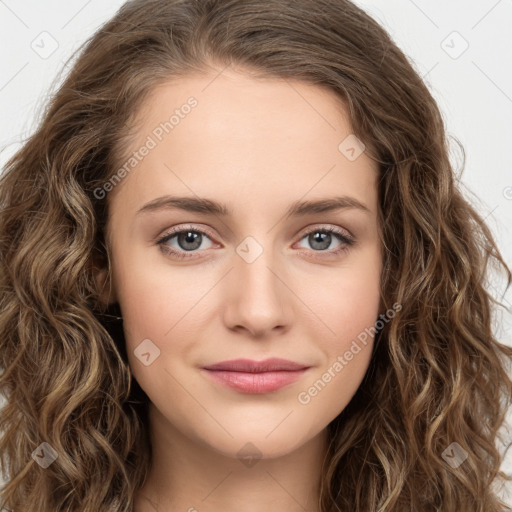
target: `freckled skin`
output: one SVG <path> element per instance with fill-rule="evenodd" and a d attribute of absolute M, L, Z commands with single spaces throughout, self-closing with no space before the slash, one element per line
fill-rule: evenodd
<path fill-rule="evenodd" d="M 142 146 L 154 129 L 192 96 L 198 103 L 110 193 L 108 233 L 112 251 L 113 293 L 103 300 L 119 302 L 123 316 L 129 360 L 133 375 L 150 398 L 150 430 L 155 460 L 147 482 L 136 498 L 136 512 L 160 510 L 239 511 L 282 510 L 315 510 L 321 464 L 326 444 L 326 426 L 344 409 L 360 385 L 369 364 L 373 339 L 306 404 L 299 403 L 298 394 L 309 389 L 344 354 L 362 331 L 374 325 L 379 313 L 379 284 L 382 258 L 377 227 L 377 165 L 364 153 L 351 162 L 337 148 L 352 131 L 348 117 L 334 93 L 306 83 L 255 79 L 246 71 L 226 70 L 213 81 L 215 74 L 183 78 L 155 89 L 142 107 L 133 152 Z M 198 369 L 205 365 L 236 358 L 260 360 L 276 356 L 312 366 L 300 380 L 275 392 L 256 395 L 238 392 L 213 382 Z M 225 218 L 175 210 L 136 214 L 141 205 L 165 194 L 213 199 L 229 206 L 234 216 Z M 284 213 L 293 201 L 328 198 L 337 195 L 353 196 L 369 208 L 370 213 L 349 209 L 286 219 Z M 183 260 L 164 252 L 155 241 L 174 227 L 190 227 L 212 234 L 203 236 L 199 248 L 187 253 L 176 237 L 166 245 L 190 256 Z M 333 254 L 343 243 L 333 236 L 323 244 L 303 234 L 307 229 L 332 227 L 352 235 L 357 241 L 344 252 Z M 146 367 L 134 352 L 145 338 L 159 348 L 161 354 Z M 248 235 L 257 242 L 248 251 L 264 251 L 250 264 L 236 252 L 237 247 Z M 243 447 L 257 452 L 254 465 L 244 464 L 238 454 Z"/>

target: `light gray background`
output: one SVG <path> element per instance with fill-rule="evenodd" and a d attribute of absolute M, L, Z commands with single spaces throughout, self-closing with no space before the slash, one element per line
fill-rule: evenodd
<path fill-rule="evenodd" d="M 355 2 L 381 23 L 410 58 L 437 100 L 443 113 L 449 134 L 460 140 L 466 151 L 466 166 L 461 179 L 463 184 L 478 197 L 476 205 L 496 236 L 503 255 L 508 263 L 512 261 L 512 131 L 512 0 L 506 0 L 385 0 L 357 0 Z M 123 5 L 123 0 L 45 0 L 0 0 L 0 150 L 0 168 L 19 147 L 21 139 L 31 134 L 54 80 L 54 86 L 62 82 L 56 75 L 76 48 Z M 512 289 L 503 296 L 505 282 L 495 279 L 495 293 L 509 309 L 496 316 L 495 331 L 501 341 L 512 346 Z M 454 143 L 451 161 L 458 167 L 462 161 Z M 504 463 L 504 470 L 512 475 L 512 449 Z M 507 488 L 507 500 L 512 504 L 512 489 Z"/>

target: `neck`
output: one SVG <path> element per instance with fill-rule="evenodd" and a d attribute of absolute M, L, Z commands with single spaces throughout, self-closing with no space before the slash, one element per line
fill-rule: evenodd
<path fill-rule="evenodd" d="M 152 465 L 145 483 L 135 496 L 135 512 L 171 512 L 176 511 L 199 512 L 211 512 L 221 510 L 236 510 L 240 512 L 252 512 L 281 509 L 290 512 L 319 511 L 318 503 L 322 466 L 327 450 L 328 442 L 326 429 L 292 452 L 275 458 L 261 458 L 249 456 L 230 457 L 216 451 L 208 444 L 199 442 L 184 435 L 177 429 L 150 404 L 149 412 L 151 441 L 153 454 Z M 246 445 L 246 451 L 251 453 L 251 445 Z"/>

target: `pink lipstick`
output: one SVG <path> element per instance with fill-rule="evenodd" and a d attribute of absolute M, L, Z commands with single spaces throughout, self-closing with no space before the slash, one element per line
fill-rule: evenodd
<path fill-rule="evenodd" d="M 239 359 L 221 362 L 203 367 L 202 370 L 211 378 L 217 382 L 242 393 L 261 394 L 276 391 L 298 380 L 307 370 L 309 366 L 283 359 L 277 358 L 271 358 L 263 361 L 254 361 L 246 359 Z"/>

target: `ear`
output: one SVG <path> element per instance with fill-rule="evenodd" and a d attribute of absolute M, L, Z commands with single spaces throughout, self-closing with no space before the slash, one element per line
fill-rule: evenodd
<path fill-rule="evenodd" d="M 113 280 L 109 278 L 108 272 L 106 268 L 94 268 L 94 277 L 96 284 L 98 292 L 98 299 L 105 307 L 117 301 L 117 297 L 115 291 Z"/>

